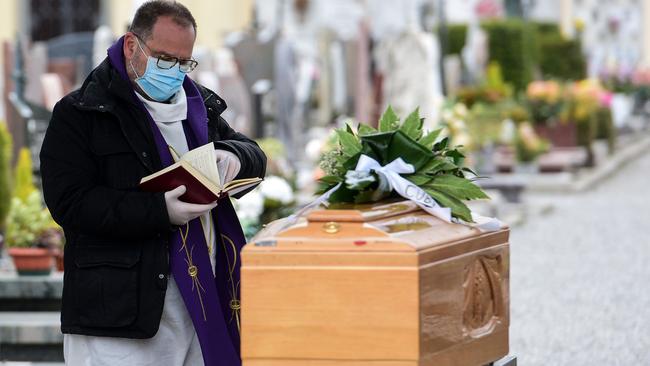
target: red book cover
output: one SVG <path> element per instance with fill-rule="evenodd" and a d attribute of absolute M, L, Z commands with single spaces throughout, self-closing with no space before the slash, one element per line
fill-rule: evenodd
<path fill-rule="evenodd" d="M 183 164 L 184 162 L 173 164 L 173 165 L 147 177 L 143 178 L 140 184 L 140 188 L 144 191 L 153 192 L 164 192 L 172 190 L 183 184 L 186 188 L 186 192 L 179 199 L 184 202 L 200 204 L 207 204 L 216 201 L 219 197 L 212 189 L 218 192 L 217 186 L 211 189 L 208 185 L 213 185 L 204 177 L 188 164 Z"/>

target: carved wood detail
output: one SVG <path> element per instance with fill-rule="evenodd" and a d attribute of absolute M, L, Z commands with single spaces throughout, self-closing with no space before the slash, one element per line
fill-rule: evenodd
<path fill-rule="evenodd" d="M 502 286 L 503 272 L 503 260 L 501 255 L 493 257 L 483 256 L 477 257 L 472 263 L 465 268 L 465 279 L 463 285 L 465 292 L 463 319 L 464 332 L 471 337 L 478 337 L 491 332 L 504 313 L 504 307 Z"/>

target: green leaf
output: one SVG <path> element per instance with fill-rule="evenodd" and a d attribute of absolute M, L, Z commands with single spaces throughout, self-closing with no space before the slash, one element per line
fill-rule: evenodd
<path fill-rule="evenodd" d="M 412 139 L 417 140 L 422 137 L 422 121 L 419 115 L 419 106 L 409 115 L 399 129 Z"/>
<path fill-rule="evenodd" d="M 395 113 L 390 105 L 389 105 L 379 121 L 379 132 L 388 132 L 397 129 L 399 120 L 398 116 Z"/>
<path fill-rule="evenodd" d="M 434 155 L 432 151 L 419 144 L 413 139 L 409 137 L 401 130 L 396 130 L 387 149 L 387 153 L 386 155 L 387 159 L 386 164 L 394 160 L 394 159 L 401 158 L 408 163 L 413 165 L 417 173 Z"/>
<path fill-rule="evenodd" d="M 426 188 L 431 188 L 442 192 L 461 200 L 484 199 L 489 198 L 480 188 L 467 179 L 448 174 L 444 175 L 436 176 L 431 183 L 426 184 Z"/>
<path fill-rule="evenodd" d="M 417 141 L 420 143 L 420 144 L 431 150 L 432 149 L 435 142 L 438 137 L 443 130 L 444 129 L 439 129 L 432 131 L 425 135 Z"/>
<path fill-rule="evenodd" d="M 361 143 L 354 134 L 348 132 L 341 129 L 337 129 L 336 132 L 338 136 L 341 147 L 341 151 L 344 156 L 351 157 L 355 155 L 360 152 L 362 147 Z"/>
<path fill-rule="evenodd" d="M 458 218 L 467 222 L 473 222 L 471 215 L 471 212 L 467 206 L 463 202 L 458 199 L 438 190 L 431 188 L 424 189 L 432 198 L 438 202 L 441 206 L 450 208 L 452 212 L 452 216 Z"/>
<path fill-rule="evenodd" d="M 430 182 L 433 178 L 431 176 L 420 174 L 411 174 L 413 175 L 408 175 L 403 177 L 408 180 L 417 186 L 421 186 L 426 184 Z"/>
<path fill-rule="evenodd" d="M 325 176 L 320 178 L 319 180 L 324 183 L 332 185 L 338 184 L 338 183 L 343 181 L 343 178 L 339 176 L 329 175 L 330 176 Z"/>
<path fill-rule="evenodd" d="M 473 175 L 477 178 L 479 177 L 477 173 L 473 170 L 472 169 L 467 167 L 464 167 L 463 166 L 462 171 L 467 172 Z"/>
<path fill-rule="evenodd" d="M 378 132 L 377 131 L 376 129 L 368 125 L 364 124 L 359 124 L 358 129 L 358 135 L 361 136 L 368 135 L 374 133 Z"/>
<path fill-rule="evenodd" d="M 349 202 L 354 202 L 354 198 L 358 193 L 358 191 L 354 191 L 349 189 L 343 184 L 339 189 L 332 193 L 328 201 L 332 203 Z"/>
<path fill-rule="evenodd" d="M 341 167 L 345 168 L 346 163 L 351 159 L 351 157 L 343 155 L 339 155 L 335 157 L 336 160 L 338 165 Z"/>
<path fill-rule="evenodd" d="M 366 191 L 361 191 L 356 194 L 354 198 L 354 202 L 358 204 L 363 203 L 372 202 L 374 193 L 374 190 L 364 190 Z"/>
<path fill-rule="evenodd" d="M 445 153 L 444 155 L 453 159 L 454 164 L 459 165 L 460 165 L 463 160 L 465 157 L 465 155 L 461 153 L 458 149 L 453 149 L 455 150 L 450 150 Z"/>
<path fill-rule="evenodd" d="M 353 136 L 357 136 L 356 135 L 352 127 L 349 123 L 346 123 L 346 132 L 347 132 L 353 135 Z"/>
<path fill-rule="evenodd" d="M 320 181 L 319 181 L 316 189 L 315 194 L 323 194 L 325 193 L 335 186 L 335 185 L 330 184 Z"/>
<path fill-rule="evenodd" d="M 446 159 L 437 157 L 431 159 L 428 163 L 421 168 L 418 172 L 422 174 L 434 175 L 438 173 L 452 170 L 457 169 L 457 166 L 452 163 Z"/>
<path fill-rule="evenodd" d="M 447 148 L 449 142 L 449 138 L 447 137 L 446 137 L 439 142 L 435 144 L 434 143 L 433 150 L 436 151 L 441 151 Z"/>

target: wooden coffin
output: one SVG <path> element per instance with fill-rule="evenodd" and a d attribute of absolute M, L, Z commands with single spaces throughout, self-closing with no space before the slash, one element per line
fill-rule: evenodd
<path fill-rule="evenodd" d="M 448 224 L 422 211 L 409 200 L 343 210 L 315 210 L 292 225 L 283 220 L 274 222 L 256 236 L 242 251 L 241 288 L 242 317 L 241 321 L 242 357 L 244 366 L 407 366 L 484 365 L 508 355 L 509 301 L 509 229 L 486 233 L 464 225 Z"/>

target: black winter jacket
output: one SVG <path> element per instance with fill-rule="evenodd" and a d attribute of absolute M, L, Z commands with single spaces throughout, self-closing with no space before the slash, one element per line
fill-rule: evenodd
<path fill-rule="evenodd" d="M 163 193 L 142 192 L 138 188 L 139 179 L 162 168 L 146 113 L 134 100 L 130 82 L 121 78 L 108 61 L 104 60 L 89 76 L 80 89 L 66 96 L 55 106 L 40 154 L 44 198 L 53 218 L 64 228 L 66 239 L 64 258 L 65 265 L 61 320 L 63 333 L 132 338 L 150 338 L 156 334 L 161 317 L 169 270 L 168 247 L 169 232 L 176 229 L 169 222 Z M 241 160 L 241 170 L 237 178 L 264 176 L 266 163 L 264 154 L 255 142 L 234 131 L 220 116 L 226 107 L 225 102 L 211 90 L 198 86 L 207 109 L 209 137 L 216 147 L 233 153 Z"/>

